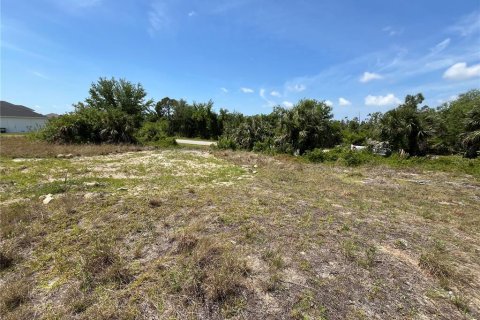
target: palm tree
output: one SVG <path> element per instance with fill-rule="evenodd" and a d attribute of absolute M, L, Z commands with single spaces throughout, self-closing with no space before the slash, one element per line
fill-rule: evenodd
<path fill-rule="evenodd" d="M 465 127 L 466 131 L 462 136 L 463 136 L 462 144 L 466 150 L 464 156 L 468 158 L 476 158 L 480 149 L 480 107 L 476 107 L 468 113 Z"/>

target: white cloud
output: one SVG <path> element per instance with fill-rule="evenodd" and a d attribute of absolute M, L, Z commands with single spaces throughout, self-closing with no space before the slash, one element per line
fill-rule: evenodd
<path fill-rule="evenodd" d="M 365 98 L 365 105 L 370 106 L 387 106 L 401 103 L 400 99 L 396 98 L 394 94 L 390 93 L 385 96 L 381 96 L 381 95 L 377 96 L 369 95 Z"/>
<path fill-rule="evenodd" d="M 228 93 L 229 92 L 228 89 L 227 89 L 223 87 L 219 88 L 221 89 L 221 91 L 225 92 L 223 93 Z"/>
<path fill-rule="evenodd" d="M 284 101 L 282 102 L 283 106 L 285 106 L 287 108 L 291 108 L 295 105 L 291 102 L 289 101 Z"/>
<path fill-rule="evenodd" d="M 281 97 L 281 94 L 277 91 L 272 91 L 271 90 L 270 95 L 276 97 Z"/>
<path fill-rule="evenodd" d="M 391 26 L 387 26 L 382 29 L 382 31 L 387 32 L 389 36 L 392 36 L 401 35 L 404 31 L 403 27 L 401 30 L 400 28 L 398 29 Z"/>
<path fill-rule="evenodd" d="M 366 83 L 370 81 L 375 80 L 381 79 L 384 77 L 380 75 L 380 74 L 368 72 L 364 72 L 364 73 L 360 79 L 359 81 L 363 83 Z"/>
<path fill-rule="evenodd" d="M 276 103 L 275 102 L 268 99 L 265 94 L 266 92 L 266 90 L 262 88 L 259 91 L 259 95 L 266 103 L 267 104 L 263 106 L 266 107 L 272 107 L 276 105 Z"/>
<path fill-rule="evenodd" d="M 160 31 L 167 29 L 171 23 L 171 19 L 167 13 L 165 5 L 159 2 L 153 3 L 148 15 L 149 26 L 148 31 L 151 36 Z"/>
<path fill-rule="evenodd" d="M 438 98 L 437 103 L 441 104 L 450 102 L 455 100 L 458 99 L 459 96 L 457 95 L 452 95 L 447 98 L 445 99 L 439 99 Z"/>
<path fill-rule="evenodd" d="M 331 100 L 328 100 L 324 101 L 327 106 L 333 106 L 333 102 Z"/>
<path fill-rule="evenodd" d="M 351 105 L 351 102 L 348 100 L 342 97 L 340 97 L 339 100 L 339 102 L 338 102 L 340 106 L 346 106 Z"/>
<path fill-rule="evenodd" d="M 192 17 L 197 15 L 198 14 L 194 11 L 190 11 L 188 14 L 189 17 Z"/>
<path fill-rule="evenodd" d="M 438 53 L 442 51 L 447 48 L 451 41 L 451 39 L 450 38 L 446 38 L 446 39 L 436 45 L 431 49 L 432 53 Z"/>
<path fill-rule="evenodd" d="M 254 91 L 253 89 L 245 87 L 243 87 L 239 89 L 244 93 L 253 93 Z"/>
<path fill-rule="evenodd" d="M 294 84 L 296 85 L 291 85 L 286 88 L 290 91 L 297 92 L 301 92 L 305 90 L 306 90 L 306 86 L 302 84 Z"/>
<path fill-rule="evenodd" d="M 454 80 L 464 80 L 480 76 L 480 64 L 473 65 L 469 67 L 468 67 L 466 62 L 460 62 L 453 65 L 449 68 L 447 69 L 443 75 L 444 80 L 445 79 Z"/>

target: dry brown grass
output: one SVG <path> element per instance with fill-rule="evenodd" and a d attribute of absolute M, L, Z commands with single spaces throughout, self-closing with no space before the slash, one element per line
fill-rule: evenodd
<path fill-rule="evenodd" d="M 4 177 L 1 213 L 2 225 L 0 245 L 8 261 L 12 252 L 18 255 L 8 267 L 1 270 L 0 292 L 11 292 L 3 296 L 2 318 L 32 318 L 31 312 L 39 319 L 413 319 L 471 319 L 480 317 L 479 216 L 480 182 L 473 176 L 436 172 L 406 171 L 384 167 L 346 167 L 307 164 L 288 157 L 269 157 L 243 152 L 219 152 L 214 155 L 204 151 L 156 151 L 61 160 L 16 161 L 0 158 Z M 12 296 L 11 284 L 18 281 L 29 284 L 29 288 L 17 297 Z M 45 206 L 37 196 L 56 190 L 53 202 Z M 60 170 L 68 171 L 68 185 L 63 189 L 65 173 L 56 174 Z M 135 172 L 122 179 L 118 172 Z M 116 178 L 102 176 L 106 170 Z"/>
<path fill-rule="evenodd" d="M 0 292 L 0 315 L 13 311 L 19 307 L 30 299 L 30 295 L 32 284 L 27 279 L 23 278 L 23 279 L 12 281 L 2 286 L 2 290 Z"/>
<path fill-rule="evenodd" d="M 82 145 L 70 144 L 53 144 L 38 140 L 32 140 L 24 136 L 4 136 L 0 138 L 0 156 L 10 158 L 44 158 L 55 157 L 60 154 L 66 155 L 70 154 L 74 156 L 84 156 L 105 155 L 115 153 L 120 153 L 144 150 L 148 150 L 152 147 L 143 147 L 138 145 L 128 144 L 86 144 Z"/>

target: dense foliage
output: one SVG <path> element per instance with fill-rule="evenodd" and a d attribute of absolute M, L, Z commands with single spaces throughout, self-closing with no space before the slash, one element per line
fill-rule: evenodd
<path fill-rule="evenodd" d="M 274 153 L 304 154 L 314 162 L 337 157 L 353 164 L 363 161 L 362 155 L 336 151 L 326 154 L 321 150 L 343 145 L 368 145 L 370 151 L 377 151 L 380 141 L 383 149 L 395 152 L 400 150 L 404 155 L 421 156 L 428 154 L 462 154 L 467 157 L 477 157 L 480 150 L 480 90 L 472 90 L 459 96 L 455 101 L 445 103 L 436 109 L 423 105 L 423 94 L 407 95 L 403 103 L 384 114 L 377 112 L 362 121 L 356 118 L 349 120 L 334 120 L 331 107 L 321 101 L 304 98 L 291 108 L 275 107 L 271 113 L 249 116 L 221 109 L 218 113 L 214 111 L 212 101 L 190 104 L 184 100 L 177 100 L 166 97 L 157 102 L 146 99 L 147 94 L 141 85 L 122 80 L 100 78 L 97 83 L 93 83 L 85 100 L 74 105 L 75 111 L 50 120 L 41 135 L 45 140 L 63 143 L 94 143 L 113 142 L 170 145 L 175 143 L 174 136 L 209 139 L 218 139 L 218 148 L 242 149 Z"/>

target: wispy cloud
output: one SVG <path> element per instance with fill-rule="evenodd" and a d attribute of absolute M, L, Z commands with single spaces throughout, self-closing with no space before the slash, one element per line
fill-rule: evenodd
<path fill-rule="evenodd" d="M 287 108 L 291 108 L 295 105 L 291 102 L 289 101 L 284 101 L 283 100 L 282 105 Z"/>
<path fill-rule="evenodd" d="M 397 98 L 394 94 L 390 93 L 385 96 L 378 95 L 378 96 L 369 95 L 365 97 L 365 105 L 370 106 L 390 106 L 401 103 L 401 100 Z"/>
<path fill-rule="evenodd" d="M 382 31 L 387 33 L 390 36 L 395 36 L 403 34 L 404 30 L 403 28 L 396 28 L 391 26 L 387 26 L 383 28 Z"/>
<path fill-rule="evenodd" d="M 449 27 L 448 31 L 459 35 L 465 37 L 475 34 L 480 33 L 480 10 L 471 13 L 463 17 L 455 24 Z"/>
<path fill-rule="evenodd" d="M 298 84 L 295 84 L 287 86 L 287 90 L 289 91 L 296 92 L 301 92 L 305 90 L 306 90 L 306 85 L 300 83 L 296 83 Z"/>
<path fill-rule="evenodd" d="M 250 88 L 246 87 L 241 87 L 240 90 L 244 93 L 254 93 L 254 90 Z"/>
<path fill-rule="evenodd" d="M 451 39 L 450 38 L 446 38 L 446 39 L 442 41 L 436 45 L 432 48 L 431 47 L 431 52 L 434 53 L 438 53 L 446 49 L 450 43 L 451 41 Z"/>
<path fill-rule="evenodd" d="M 444 72 L 443 77 L 444 79 L 453 80 L 465 80 L 476 77 L 480 77 L 480 64 L 476 64 L 468 67 L 466 62 L 460 62 L 453 65 Z"/>
<path fill-rule="evenodd" d="M 351 105 L 351 102 L 345 98 L 341 97 L 340 97 L 338 101 L 339 105 L 342 106 L 347 106 Z"/>
<path fill-rule="evenodd" d="M 324 101 L 326 105 L 331 107 L 332 105 L 333 107 L 333 102 L 330 100 L 326 100 Z"/>
<path fill-rule="evenodd" d="M 18 52 L 24 54 L 28 55 L 35 58 L 47 61 L 52 61 L 52 59 L 46 57 L 46 56 L 39 54 L 36 52 L 22 48 L 10 43 L 3 41 L 0 43 L 0 47 L 6 49 Z"/>
<path fill-rule="evenodd" d="M 50 78 L 42 73 L 41 73 L 37 71 L 31 71 L 32 74 L 37 77 L 47 80 L 51 79 Z"/>
<path fill-rule="evenodd" d="M 272 91 L 271 90 L 270 95 L 276 97 L 281 97 L 281 96 L 280 92 L 276 91 Z"/>
<path fill-rule="evenodd" d="M 266 103 L 267 104 L 263 107 L 272 107 L 276 105 L 276 103 L 268 98 L 266 95 L 266 90 L 262 88 L 259 91 L 259 95 Z"/>
<path fill-rule="evenodd" d="M 103 5 L 102 4 L 104 0 L 52 0 L 53 3 L 64 10 L 69 12 L 71 13 L 75 13 L 81 10 L 98 7 L 98 6 Z"/>
<path fill-rule="evenodd" d="M 152 3 L 151 7 L 148 13 L 148 23 L 149 21 L 148 33 L 152 36 L 161 31 L 165 30 L 169 27 L 171 23 L 171 19 L 167 12 L 166 4 L 157 1 Z"/>
<path fill-rule="evenodd" d="M 364 72 L 364 73 L 360 79 L 359 80 L 360 82 L 365 83 L 375 80 L 381 79 L 384 77 L 380 75 L 380 74 L 368 72 Z"/>
<path fill-rule="evenodd" d="M 229 91 L 229 90 L 223 87 L 221 87 L 220 90 L 225 93 L 228 93 Z"/>
<path fill-rule="evenodd" d="M 197 12 L 195 11 L 190 11 L 188 14 L 189 17 L 192 17 L 197 15 Z"/>

